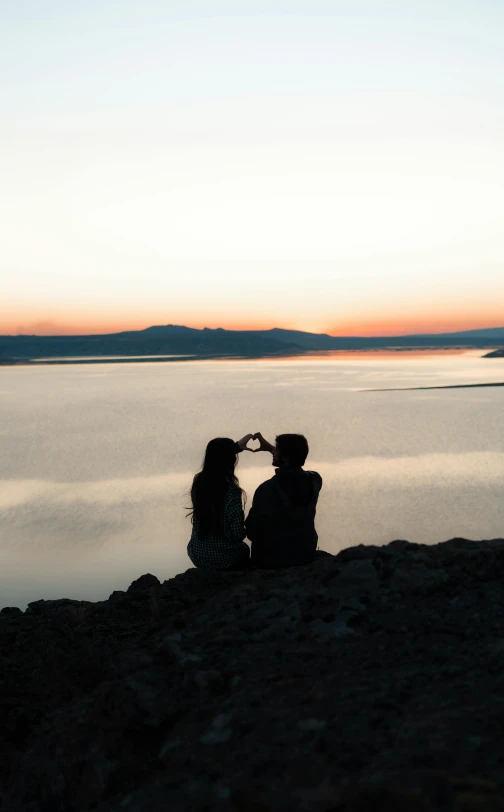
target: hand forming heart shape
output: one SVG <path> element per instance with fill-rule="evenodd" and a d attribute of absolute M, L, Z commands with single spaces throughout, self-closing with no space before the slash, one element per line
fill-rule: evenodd
<path fill-rule="evenodd" d="M 269 442 L 265 440 L 259 431 L 254 434 L 251 433 L 246 435 L 238 441 L 238 444 L 242 450 L 246 450 L 255 453 L 262 451 L 268 451 L 273 452 L 274 448 Z M 253 448 L 248 445 L 253 441 L 259 441 L 259 446 Z"/>
<path fill-rule="evenodd" d="M 261 445 L 259 439 L 256 435 L 252 435 L 246 446 L 245 449 L 255 453 L 262 450 Z M 250 442 L 256 442 L 259 444 L 258 445 L 254 447 L 250 447 L 248 444 Z"/>

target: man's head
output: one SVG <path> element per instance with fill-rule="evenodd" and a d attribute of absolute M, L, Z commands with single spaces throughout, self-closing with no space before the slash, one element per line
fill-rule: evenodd
<path fill-rule="evenodd" d="M 281 434 L 276 437 L 276 443 L 272 462 L 275 467 L 301 467 L 303 466 L 309 451 L 308 443 L 305 437 L 299 434 Z"/>

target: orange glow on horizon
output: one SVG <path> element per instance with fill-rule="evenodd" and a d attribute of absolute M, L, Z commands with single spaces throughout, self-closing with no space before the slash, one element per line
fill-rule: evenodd
<path fill-rule="evenodd" d="M 300 330 L 304 332 L 325 333 L 333 336 L 358 337 L 371 337 L 445 333 L 504 327 L 504 316 L 487 319 L 476 319 L 459 318 L 403 321 L 398 320 L 350 322 L 342 323 L 329 327 L 291 323 L 287 324 L 255 321 L 237 321 L 208 319 L 204 320 L 160 319 L 133 319 L 82 321 L 71 323 L 43 320 L 24 324 L 20 319 L 9 325 L 4 322 L 0 324 L 0 335 L 30 335 L 49 336 L 94 335 L 143 330 L 151 326 L 158 326 L 170 324 L 198 329 L 206 327 L 213 329 L 220 328 L 239 331 L 267 330 L 278 327 L 290 330 Z"/>
<path fill-rule="evenodd" d="M 214 329 L 219 327 L 230 330 L 268 330 L 274 327 L 340 336 L 359 336 L 363 337 L 445 333 L 481 329 L 504 327 L 504 312 L 496 305 L 491 308 L 480 303 L 470 309 L 467 302 L 460 303 L 458 308 L 453 301 L 443 314 L 439 302 L 434 312 L 425 302 L 419 303 L 415 312 L 410 311 L 403 315 L 398 315 L 391 310 L 377 318 L 370 310 L 350 315 L 343 320 L 329 322 L 323 318 L 316 318 L 313 313 L 308 317 L 299 316 L 293 319 L 282 313 L 275 317 L 270 307 L 263 318 L 249 317 L 240 309 L 232 319 L 221 312 L 205 316 L 200 307 L 191 311 L 180 308 L 142 307 L 142 314 L 134 313 L 130 304 L 119 309 L 102 304 L 93 310 L 88 306 L 61 308 L 56 309 L 44 302 L 25 306 L 22 302 L 17 302 L 0 314 L 0 335 L 94 335 L 143 330 L 149 327 L 171 324 L 201 329 L 205 327 Z"/>
<path fill-rule="evenodd" d="M 30 320 L 21 318 L 5 320 L 0 319 L 0 335 L 30 335 L 47 336 L 94 335 L 109 334 L 127 331 L 140 331 L 152 326 L 160 326 L 170 324 L 198 329 L 206 327 L 212 329 L 221 328 L 229 330 L 268 330 L 277 325 L 257 320 L 245 321 L 236 321 L 212 318 L 204 319 L 191 319 L 174 316 L 173 317 L 131 318 L 125 317 L 113 320 L 102 318 L 93 319 L 89 318 L 77 319 L 71 322 L 54 319 L 42 319 Z"/>
<path fill-rule="evenodd" d="M 367 320 L 358 321 L 354 320 L 340 323 L 322 331 L 334 336 L 361 337 L 398 336 L 421 334 L 439 334 L 484 329 L 499 328 L 504 326 L 504 314 L 500 312 L 492 316 L 480 317 L 473 315 L 469 316 L 461 314 L 457 316 L 430 317 L 391 318 L 379 320 L 371 318 Z"/>

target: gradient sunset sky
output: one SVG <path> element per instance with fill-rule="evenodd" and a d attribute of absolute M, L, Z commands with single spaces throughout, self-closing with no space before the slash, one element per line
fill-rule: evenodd
<path fill-rule="evenodd" d="M 107 332 L 169 323 L 227 328 L 285 327 L 342 334 L 392 334 L 504 326 L 504 3 L 500 0 L 267 0 L 79 1 L 19 0 L 1 5 L 2 47 L 0 54 L 0 218 L 0 334 L 24 332 L 41 334 Z"/>

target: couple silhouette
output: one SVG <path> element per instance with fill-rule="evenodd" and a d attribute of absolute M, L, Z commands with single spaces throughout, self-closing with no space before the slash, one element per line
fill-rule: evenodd
<path fill-rule="evenodd" d="M 315 524 L 316 506 L 323 479 L 317 472 L 304 470 L 303 466 L 310 450 L 305 436 L 298 434 L 279 434 L 273 446 L 259 432 L 246 435 L 236 442 L 228 438 L 215 438 L 208 443 L 201 471 L 195 475 L 190 492 L 192 507 L 188 515 L 192 521 L 192 533 L 187 549 L 190 560 L 196 567 L 221 570 L 238 570 L 250 568 L 276 569 L 307 564 L 314 560 L 318 539 Z M 275 468 L 275 474 L 256 489 L 248 516 L 243 512 L 247 496 L 241 488 L 235 471 L 239 456 L 243 451 L 268 453 L 272 455 L 271 463 Z M 259 448 L 250 448 L 248 444 L 257 440 Z M 247 537 L 251 543 L 250 549 L 243 539 Z"/>

